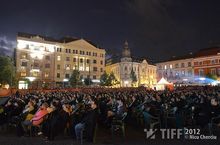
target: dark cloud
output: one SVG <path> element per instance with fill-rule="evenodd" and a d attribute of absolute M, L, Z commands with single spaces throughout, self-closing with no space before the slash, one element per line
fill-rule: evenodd
<path fill-rule="evenodd" d="M 1 54 L 7 55 L 11 56 L 13 54 L 14 50 L 14 49 L 16 46 L 16 42 L 14 40 L 10 40 L 5 36 L 0 36 L 0 46 Z"/>

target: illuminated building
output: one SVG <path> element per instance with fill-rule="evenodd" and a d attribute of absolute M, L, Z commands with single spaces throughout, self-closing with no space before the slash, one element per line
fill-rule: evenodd
<path fill-rule="evenodd" d="M 69 38 L 71 37 L 63 38 L 58 40 L 51 38 L 37 35 L 22 33 L 18 33 L 17 40 L 16 57 L 16 61 L 17 75 L 21 81 L 20 80 L 21 85 L 19 86 L 26 88 L 26 85 L 22 79 L 26 78 L 30 80 L 33 86 L 40 88 L 46 83 L 50 86 L 55 86 L 55 84 L 61 84 L 68 81 L 74 69 L 79 70 L 82 79 L 89 77 L 93 80 L 91 81 L 98 83 L 101 75 L 104 71 L 105 61 L 105 50 L 98 48 L 93 44 L 89 41 L 83 39 Z"/>
<path fill-rule="evenodd" d="M 168 81 L 176 84 L 180 83 L 198 83 L 205 82 L 205 78 L 207 75 L 211 76 L 209 75 L 215 76 L 219 78 L 220 74 L 220 48 L 216 47 L 212 48 L 208 48 L 202 49 L 194 53 L 187 56 L 177 58 L 175 57 L 171 59 L 166 61 L 160 62 L 156 64 L 157 68 L 157 72 L 158 78 L 159 79 L 163 77 L 167 79 Z"/>
<path fill-rule="evenodd" d="M 130 50 L 128 46 L 128 42 L 125 42 L 124 47 L 122 52 L 122 56 L 120 60 L 117 61 L 119 62 L 110 62 L 106 64 L 106 72 L 109 74 L 113 72 L 116 78 L 120 83 L 117 85 L 115 86 L 122 87 L 140 86 L 142 85 L 150 87 L 153 87 L 154 84 L 156 84 L 156 66 L 149 64 L 145 59 L 140 61 L 136 61 L 131 58 L 131 54 Z M 132 80 L 131 73 L 133 71 L 136 77 L 136 81 L 135 82 Z"/>
<path fill-rule="evenodd" d="M 194 71 L 196 76 L 204 77 L 208 74 L 213 75 L 219 77 L 220 75 L 220 48 L 205 48 L 207 49 L 202 49 L 196 53 L 194 58 L 193 61 L 194 67 Z"/>
<path fill-rule="evenodd" d="M 169 60 L 162 62 L 160 62 L 156 64 L 157 68 L 157 75 L 159 81 L 162 77 L 163 77 L 170 82 L 175 83 L 181 83 L 185 81 L 190 80 L 194 77 L 194 72 L 192 60 L 193 60 L 191 53 L 190 55 L 182 57 L 175 57 Z"/>

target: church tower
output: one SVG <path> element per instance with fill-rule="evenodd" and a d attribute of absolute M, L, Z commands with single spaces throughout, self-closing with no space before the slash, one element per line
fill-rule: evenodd
<path fill-rule="evenodd" d="M 122 51 L 122 56 L 121 61 L 125 62 L 123 61 L 130 62 L 132 61 L 131 54 L 130 50 L 128 46 L 128 42 L 126 41 L 125 41 L 123 50 Z"/>

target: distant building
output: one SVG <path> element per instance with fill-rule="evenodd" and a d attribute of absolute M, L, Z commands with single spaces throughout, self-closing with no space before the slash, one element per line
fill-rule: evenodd
<path fill-rule="evenodd" d="M 196 76 L 203 76 L 203 77 L 207 75 L 207 74 L 216 75 L 218 77 L 220 77 L 220 48 L 205 48 L 207 49 L 202 49 L 198 52 L 196 53 L 194 58 L 193 61 L 194 68 L 194 72 Z"/>
<path fill-rule="evenodd" d="M 202 49 L 195 53 L 187 56 L 181 57 L 175 57 L 169 60 L 157 63 L 156 62 L 157 69 L 157 73 L 158 79 L 162 78 L 162 77 L 166 78 L 169 82 L 178 83 L 195 83 L 199 82 L 196 80 L 204 80 L 204 78 L 208 75 L 214 75 L 219 78 L 220 76 L 220 50 L 219 46 L 214 48 L 208 48 Z"/>
<path fill-rule="evenodd" d="M 159 81 L 162 77 L 163 77 L 169 81 L 170 82 L 177 83 L 181 83 L 184 81 L 192 79 L 194 76 L 193 60 L 192 55 L 188 55 L 190 56 L 187 56 L 176 58 L 175 57 L 169 60 L 162 62 L 156 63 L 157 69 L 157 75 Z"/>
<path fill-rule="evenodd" d="M 82 79 L 89 77 L 91 78 L 93 82 L 100 82 L 100 77 L 103 73 L 105 68 L 105 50 L 98 48 L 93 44 L 91 42 L 84 39 L 69 38 L 63 38 L 58 40 L 51 38 L 37 35 L 22 33 L 18 33 L 17 39 L 16 58 L 16 65 L 17 75 L 20 80 L 26 78 L 32 81 L 32 86 L 36 87 L 41 88 L 43 84 L 48 83 L 51 87 L 59 84 L 63 84 L 68 81 L 71 75 L 73 70 L 79 70 Z M 22 85 L 23 81 L 21 81 L 21 87 L 26 87 L 26 85 Z"/>
<path fill-rule="evenodd" d="M 156 85 L 156 66 L 149 64 L 145 59 L 140 62 L 139 61 L 135 61 L 132 59 L 130 50 L 128 46 L 128 42 L 125 42 L 121 57 L 122 58 L 115 61 L 116 60 L 110 60 L 112 61 L 107 60 L 106 67 L 106 72 L 110 74 L 112 71 L 116 77 L 116 78 L 120 83 L 116 86 L 124 87 L 139 86 L 144 85 L 150 87 L 152 87 L 155 83 Z M 132 71 L 134 72 L 136 79 L 135 83 L 134 80 L 132 77 Z"/>

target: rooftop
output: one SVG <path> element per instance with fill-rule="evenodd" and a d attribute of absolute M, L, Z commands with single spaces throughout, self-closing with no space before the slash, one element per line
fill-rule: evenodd
<path fill-rule="evenodd" d="M 54 39 L 56 38 L 41 35 L 35 34 L 26 33 L 22 32 L 18 32 L 17 36 L 20 37 L 29 38 L 29 39 L 33 37 L 39 37 L 45 40 L 46 41 L 52 42 L 63 43 L 67 43 L 72 42 L 78 40 L 79 40 L 81 39 L 76 37 L 66 36 L 58 39 Z M 92 45 L 96 47 L 98 46 L 90 40 L 86 39 L 83 39 Z M 104 48 L 99 48 L 102 49 Z"/>

